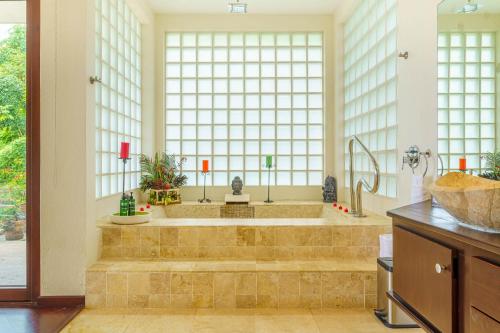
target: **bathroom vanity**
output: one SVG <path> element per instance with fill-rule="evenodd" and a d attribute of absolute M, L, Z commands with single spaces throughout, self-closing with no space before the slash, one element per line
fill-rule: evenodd
<path fill-rule="evenodd" d="M 456 220 L 441 208 L 432 207 L 430 200 L 420 203 L 398 208 L 387 213 L 393 220 L 394 254 L 394 272 L 393 291 L 387 295 L 396 302 L 428 332 L 459 333 L 487 333 L 500 332 L 500 234 L 485 233 L 460 226 Z"/>

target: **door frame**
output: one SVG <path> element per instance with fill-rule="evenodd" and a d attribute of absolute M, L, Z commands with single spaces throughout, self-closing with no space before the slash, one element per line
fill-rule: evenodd
<path fill-rule="evenodd" d="M 26 151 L 26 171 L 27 175 L 26 194 L 26 265 L 27 283 L 26 288 L 10 288 L 0 289 L 0 307 L 3 305 L 12 306 L 13 301 L 28 305 L 36 304 L 40 296 L 40 0 L 26 0 L 26 89 L 27 93 L 26 108 L 26 134 L 27 138 Z"/>

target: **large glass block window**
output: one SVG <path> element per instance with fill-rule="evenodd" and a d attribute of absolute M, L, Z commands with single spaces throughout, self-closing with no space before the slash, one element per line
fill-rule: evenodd
<path fill-rule="evenodd" d="M 397 120 L 396 116 L 397 110 L 397 70 L 396 61 L 397 57 L 396 38 L 397 17 L 395 0 L 366 0 L 361 2 L 350 19 L 346 22 L 344 32 L 344 95 L 345 180 L 349 187 L 349 162 L 348 141 L 353 135 L 357 135 L 373 154 L 379 163 L 381 175 L 381 181 L 378 194 L 389 197 L 397 197 Z M 354 162 L 356 182 L 360 177 L 373 178 L 374 170 L 368 156 L 356 144 Z"/>
<path fill-rule="evenodd" d="M 166 152 L 187 157 L 183 172 L 188 176 L 189 185 L 203 185 L 201 172 L 202 160 L 210 160 L 211 171 L 207 178 L 207 185 L 227 186 L 235 176 L 240 176 L 246 185 L 267 185 L 268 174 L 265 165 L 266 154 L 272 156 L 274 165 L 270 177 L 271 184 L 282 185 L 321 185 L 323 177 L 323 38 L 322 33 L 314 32 L 281 33 L 167 32 L 166 40 Z"/>
<path fill-rule="evenodd" d="M 495 33 L 491 32 L 440 32 L 438 40 L 438 108 L 438 151 L 442 158 L 444 171 L 457 171 L 459 167 L 459 158 L 465 155 L 467 162 L 467 167 L 477 174 L 483 171 L 480 156 L 485 153 L 495 151 L 496 76 Z"/>
<path fill-rule="evenodd" d="M 123 165 L 119 159 L 120 141 L 130 142 L 130 155 L 131 159 L 126 166 L 125 190 L 137 188 L 140 175 L 138 156 L 141 152 L 141 24 L 127 5 L 125 0 L 96 0 L 96 10 L 95 67 L 97 75 L 102 79 L 102 83 L 95 85 L 96 98 L 95 102 L 96 122 L 96 197 L 98 198 L 122 192 L 122 171 Z"/>

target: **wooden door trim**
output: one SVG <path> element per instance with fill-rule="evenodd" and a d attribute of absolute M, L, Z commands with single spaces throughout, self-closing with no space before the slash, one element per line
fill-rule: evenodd
<path fill-rule="evenodd" d="M 40 0 L 27 0 L 27 6 L 27 96 L 27 174 L 27 230 L 28 234 L 27 277 L 27 285 L 29 296 L 29 301 L 35 301 L 40 295 L 40 32 L 41 28 L 40 23 Z"/>
<path fill-rule="evenodd" d="M 37 300 L 40 294 L 40 0 L 26 0 L 26 108 L 26 175 L 27 179 L 26 184 L 26 257 L 26 288 L 0 288 L 0 299 L 2 304 L 13 304 L 13 302 L 29 303 Z"/>

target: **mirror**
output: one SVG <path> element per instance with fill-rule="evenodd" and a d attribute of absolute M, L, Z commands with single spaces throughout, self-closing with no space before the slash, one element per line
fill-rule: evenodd
<path fill-rule="evenodd" d="M 445 0 L 440 3 L 438 10 L 438 151 L 443 162 L 441 168 L 445 173 L 451 171 L 461 171 L 484 176 L 496 171 L 495 164 L 491 164 L 492 153 L 500 151 L 500 86 L 498 82 L 500 67 L 500 0 Z"/>

